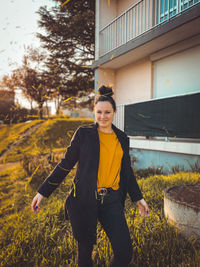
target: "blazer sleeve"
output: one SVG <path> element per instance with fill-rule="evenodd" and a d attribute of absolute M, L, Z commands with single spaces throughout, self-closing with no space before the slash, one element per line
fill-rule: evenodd
<path fill-rule="evenodd" d="M 128 177 L 129 175 L 128 184 L 128 193 L 132 201 L 135 202 L 142 199 L 143 197 L 142 193 L 140 189 L 135 176 L 131 165 L 131 161 L 129 153 L 129 147 L 130 141 L 129 137 L 127 137 L 128 147 L 127 155 L 128 161 Z"/>
<path fill-rule="evenodd" d="M 78 128 L 75 132 L 71 140 L 70 144 L 67 148 L 65 155 L 50 174 L 44 181 L 41 185 L 37 191 L 45 197 L 49 197 L 52 193 L 59 185 L 74 166 L 78 160 L 79 159 L 80 145 L 80 129 L 82 128 Z"/>

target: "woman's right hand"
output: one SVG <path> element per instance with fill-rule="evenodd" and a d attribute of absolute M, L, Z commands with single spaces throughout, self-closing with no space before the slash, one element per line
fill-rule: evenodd
<path fill-rule="evenodd" d="M 148 217 L 149 215 L 149 208 L 145 200 L 143 199 L 140 200 L 136 202 L 139 210 L 139 213 L 144 217 Z"/>
<path fill-rule="evenodd" d="M 38 212 L 40 208 L 40 203 L 43 198 L 43 197 L 44 196 L 39 193 L 37 193 L 33 199 L 32 202 L 31 207 L 34 212 Z"/>

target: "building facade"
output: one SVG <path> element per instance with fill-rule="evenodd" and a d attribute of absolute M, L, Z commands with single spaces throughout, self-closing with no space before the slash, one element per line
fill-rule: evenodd
<path fill-rule="evenodd" d="M 6 90 L 7 89 L 3 90 L 0 90 L 0 112 L 3 112 L 8 110 L 14 106 L 15 99 L 15 95 L 14 91 Z"/>
<path fill-rule="evenodd" d="M 117 113 L 114 120 L 115 125 L 125 131 L 130 138 L 130 154 L 135 161 L 134 166 L 138 169 L 152 167 L 157 168 L 162 167 L 164 172 L 171 172 L 172 168 L 177 166 L 189 169 L 200 164 L 200 130 L 199 126 L 200 108 L 200 74 L 200 0 L 191 1 L 187 0 L 142 0 L 138 1 L 132 0 L 96 0 L 96 19 L 95 60 L 93 64 L 95 71 L 95 91 L 103 84 L 112 86 L 117 106 Z"/>

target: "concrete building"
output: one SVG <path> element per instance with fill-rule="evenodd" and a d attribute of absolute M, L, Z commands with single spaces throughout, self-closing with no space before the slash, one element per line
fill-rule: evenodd
<path fill-rule="evenodd" d="M 93 64 L 95 71 L 95 91 L 103 84 L 112 86 L 117 106 L 117 113 L 114 121 L 115 125 L 125 131 L 130 138 L 130 155 L 136 158 L 135 165 L 136 169 L 152 167 L 157 168 L 162 166 L 164 172 L 169 173 L 174 166 L 179 166 L 189 170 L 191 166 L 200 165 L 200 129 L 199 125 L 200 109 L 200 0 L 142 0 L 138 1 L 132 0 L 96 0 L 96 15 L 95 60 Z"/>
<path fill-rule="evenodd" d="M 72 118 L 88 118 L 95 119 L 94 113 L 87 108 L 85 108 L 79 109 L 79 108 L 71 110 L 70 109 L 62 108 L 62 110 L 63 114 L 67 115 Z"/>
<path fill-rule="evenodd" d="M 6 90 L 0 90 L 0 111 L 5 111 L 5 109 L 8 110 L 14 105 L 15 99 L 15 95 L 14 91 Z"/>

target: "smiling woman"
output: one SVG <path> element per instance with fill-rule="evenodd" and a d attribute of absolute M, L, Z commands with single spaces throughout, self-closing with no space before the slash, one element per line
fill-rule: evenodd
<path fill-rule="evenodd" d="M 98 129 L 103 132 L 108 132 L 106 133 L 113 132 L 112 128 L 111 130 L 111 125 L 114 118 L 114 116 L 116 112 L 116 105 L 112 97 L 113 93 L 111 88 L 110 87 L 111 91 L 108 91 L 109 87 L 102 86 L 99 90 L 100 94 L 101 100 L 99 101 L 98 97 L 95 102 L 95 107 L 94 109 L 96 120 L 99 125 Z M 109 98 L 109 102 L 108 100 Z"/>
<path fill-rule="evenodd" d="M 96 238 L 97 221 L 100 222 L 110 241 L 113 249 L 114 255 L 110 262 L 110 266 L 121 266 L 126 267 L 131 260 L 133 251 L 132 244 L 129 231 L 124 213 L 124 206 L 127 193 L 129 193 L 132 202 L 136 202 L 140 213 L 144 217 L 149 216 L 149 208 L 143 197 L 133 172 L 129 152 L 129 139 L 125 133 L 118 128 L 112 123 L 116 109 L 116 105 L 114 99 L 112 98 L 113 92 L 111 88 L 103 86 L 99 89 L 99 95 L 94 103 L 94 111 L 97 123 L 79 127 L 74 135 L 63 159 L 57 165 L 53 171 L 46 179 L 40 187 L 32 202 L 32 210 L 37 213 L 40 209 L 40 203 L 44 196 L 48 198 L 74 166 L 78 162 L 76 174 L 73 183 L 73 187 L 65 202 L 65 218 L 70 220 L 74 236 L 78 243 L 78 266 L 83 267 L 88 267 L 92 266 L 92 261 L 91 257 Z"/>

